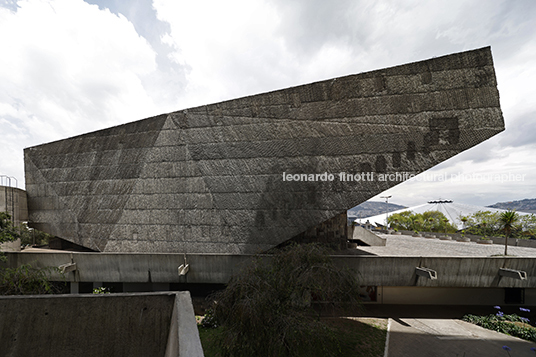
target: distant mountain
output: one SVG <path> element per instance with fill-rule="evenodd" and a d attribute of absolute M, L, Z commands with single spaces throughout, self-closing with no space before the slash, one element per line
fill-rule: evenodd
<path fill-rule="evenodd" d="M 532 213 L 536 213 L 536 199 L 524 199 L 522 200 L 506 202 L 500 202 L 486 207 L 503 209 L 508 210 L 514 210 L 522 212 Z"/>
<path fill-rule="evenodd" d="M 390 203 L 370 201 L 366 201 L 348 210 L 347 215 L 358 218 L 363 218 L 378 215 L 384 213 L 390 212 L 401 209 L 406 208 L 405 206 Z"/>

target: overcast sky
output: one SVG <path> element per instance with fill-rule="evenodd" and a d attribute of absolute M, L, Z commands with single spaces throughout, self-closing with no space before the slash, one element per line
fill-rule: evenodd
<path fill-rule="evenodd" d="M 536 197 L 536 7 L 535 0 L 476 1 L 324 0 L 222 1 L 138 0 L 0 0 L 0 174 L 16 177 L 19 188 L 24 188 L 23 148 L 32 146 L 176 110 L 391 66 L 491 45 L 507 131 L 427 171 L 426 180 L 406 182 L 382 194 L 392 195 L 391 202 L 410 206 L 441 198 L 469 204 L 488 205 L 497 202 Z M 473 174 L 511 174 L 504 182 L 477 176 Z M 450 176 L 463 174 L 466 180 L 453 181 Z"/>

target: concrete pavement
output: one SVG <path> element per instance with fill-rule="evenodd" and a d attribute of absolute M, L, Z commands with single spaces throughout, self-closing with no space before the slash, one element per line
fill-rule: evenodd
<path fill-rule="evenodd" d="M 504 245 L 495 244 L 489 245 L 478 244 L 474 242 L 458 242 L 454 240 L 449 241 L 437 239 L 430 239 L 422 237 L 414 237 L 406 235 L 396 235 L 378 234 L 379 237 L 386 239 L 386 246 L 359 246 L 358 249 L 363 252 L 381 256 L 442 256 L 457 257 L 470 256 L 474 257 L 481 256 L 486 257 L 504 254 Z M 536 257 L 536 249 L 530 247 L 508 246 L 508 255 L 522 257 Z"/>
<path fill-rule="evenodd" d="M 461 320 L 465 314 L 487 315 L 498 311 L 491 306 L 481 306 L 462 305 L 458 306 L 440 305 L 367 305 L 363 316 L 370 317 L 389 317 L 387 349 L 384 357 L 472 357 L 477 356 L 488 357 L 501 356 L 508 357 L 508 352 L 501 347 L 507 346 L 511 349 L 510 356 L 536 356 L 536 352 L 530 350 L 536 347 L 535 343 L 486 329 Z M 500 309 L 506 314 L 519 313 L 519 306 L 505 305 Z M 536 308 L 530 307 L 531 313 L 522 313 L 532 321 L 536 319 Z"/>
<path fill-rule="evenodd" d="M 389 323 L 389 338 L 386 357 L 446 357 L 463 356 L 467 357 L 474 356 L 536 356 L 536 352 L 531 350 L 536 344 L 531 342 L 486 329 L 458 319 L 410 318 L 390 318 Z M 512 351 L 506 352 L 502 346 L 508 346 Z"/>

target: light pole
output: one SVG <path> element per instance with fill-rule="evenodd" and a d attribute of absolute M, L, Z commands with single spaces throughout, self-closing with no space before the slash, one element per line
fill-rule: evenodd
<path fill-rule="evenodd" d="M 380 196 L 380 198 L 385 198 L 386 202 L 386 204 L 388 204 L 388 200 L 393 196 L 390 195 L 388 196 Z M 388 230 L 388 212 L 389 212 L 387 207 L 385 208 L 387 209 L 386 216 L 386 227 Z"/>

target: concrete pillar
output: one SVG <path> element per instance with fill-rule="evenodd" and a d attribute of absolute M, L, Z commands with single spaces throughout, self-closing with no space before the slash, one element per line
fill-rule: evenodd
<path fill-rule="evenodd" d="M 102 287 L 103 285 L 103 283 L 101 282 L 93 282 L 93 289 Z"/>
<path fill-rule="evenodd" d="M 73 294 L 79 294 L 79 283 L 77 282 L 71 282 L 70 285 L 70 293 Z"/>

